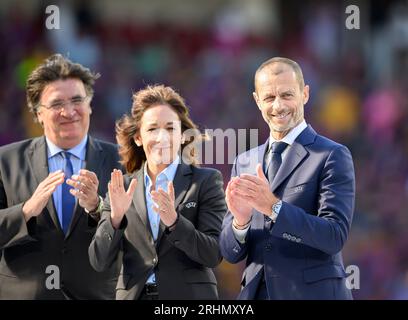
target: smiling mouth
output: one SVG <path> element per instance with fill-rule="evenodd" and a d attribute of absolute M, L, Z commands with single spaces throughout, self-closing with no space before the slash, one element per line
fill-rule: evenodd
<path fill-rule="evenodd" d="M 275 115 L 273 115 L 271 116 L 279 120 L 286 118 L 290 113 L 288 112 L 279 114 Z"/>
<path fill-rule="evenodd" d="M 78 122 L 78 120 L 74 120 L 72 121 L 66 121 L 61 123 L 61 125 L 64 125 L 73 124 L 77 122 Z"/>

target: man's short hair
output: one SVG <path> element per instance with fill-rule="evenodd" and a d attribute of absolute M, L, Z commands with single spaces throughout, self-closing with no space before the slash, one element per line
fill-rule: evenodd
<path fill-rule="evenodd" d="M 26 87 L 26 92 L 27 104 L 30 112 L 34 113 L 34 119 L 37 120 L 37 113 L 40 101 L 41 95 L 45 87 L 50 83 L 58 80 L 73 79 L 78 79 L 82 81 L 86 90 L 86 94 L 92 98 L 94 92 L 93 87 L 96 79 L 99 78 L 100 74 L 92 72 L 87 68 L 78 63 L 73 63 L 72 61 L 60 54 L 54 54 L 46 59 L 44 62 L 32 71 L 27 80 Z"/>
<path fill-rule="evenodd" d="M 305 84 L 302 71 L 298 63 L 290 59 L 282 57 L 274 57 L 262 63 L 258 68 L 255 74 L 254 78 L 255 92 L 256 90 L 256 81 L 257 77 L 261 71 L 275 63 L 282 63 L 287 65 L 290 66 L 295 73 L 296 78 L 298 82 L 300 89 L 303 90 Z M 275 73 L 276 75 L 281 73 L 285 71 L 284 69 L 279 70 L 279 68 Z"/>

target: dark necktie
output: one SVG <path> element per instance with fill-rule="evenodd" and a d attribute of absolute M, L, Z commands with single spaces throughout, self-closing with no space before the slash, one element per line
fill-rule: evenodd
<path fill-rule="evenodd" d="M 70 159 L 71 154 L 68 152 L 61 152 L 64 159 L 64 166 L 65 180 L 62 186 L 62 227 L 65 234 L 67 233 L 70 224 L 74 209 L 75 205 L 75 197 L 68 191 L 72 188 L 65 181 L 70 178 L 73 174 L 73 168 L 72 163 Z"/>
<path fill-rule="evenodd" d="M 274 142 L 271 147 L 269 153 L 269 162 L 267 165 L 267 175 L 269 183 L 271 186 L 273 180 L 275 177 L 280 166 L 282 162 L 282 158 L 281 155 L 283 151 L 284 151 L 288 144 L 284 142 Z M 264 216 L 265 224 L 265 228 L 270 231 L 271 225 L 271 220 L 268 216 Z"/>
<path fill-rule="evenodd" d="M 276 175 L 282 162 L 282 158 L 281 155 L 283 151 L 284 151 L 288 144 L 284 142 L 274 142 L 271 147 L 270 150 L 270 154 L 269 158 L 270 160 L 268 164 L 267 171 L 268 180 L 271 185 L 273 183 L 272 182 Z"/>

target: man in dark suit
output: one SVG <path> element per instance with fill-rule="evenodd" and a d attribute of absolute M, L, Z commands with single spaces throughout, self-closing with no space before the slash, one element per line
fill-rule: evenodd
<path fill-rule="evenodd" d="M 0 251 L 0 299 L 113 299 L 120 265 L 115 263 L 103 273 L 98 273 L 93 270 L 88 260 L 88 247 L 94 234 L 101 210 L 101 195 L 106 193 L 111 170 L 120 167 L 116 145 L 95 139 L 88 135 L 94 82 L 98 75 L 92 74 L 90 70 L 57 54 L 50 57 L 33 71 L 27 80 L 27 99 L 29 108 L 44 129 L 44 136 L 11 144 L 0 148 Z"/>
<path fill-rule="evenodd" d="M 255 75 L 255 91 L 253 95 L 264 119 L 270 127 L 270 136 L 266 143 L 238 156 L 232 170 L 232 177 L 227 187 L 226 198 L 229 211 L 224 220 L 220 241 L 221 254 L 231 263 L 236 263 L 246 258 L 246 268 L 243 275 L 239 299 L 352 299 L 351 291 L 347 288 L 341 251 L 347 239 L 353 216 L 355 192 L 354 170 L 351 154 L 346 147 L 317 134 L 304 120 L 303 108 L 309 97 L 309 88 L 304 82 L 301 70 L 297 63 L 285 58 L 272 58 L 261 65 Z"/>

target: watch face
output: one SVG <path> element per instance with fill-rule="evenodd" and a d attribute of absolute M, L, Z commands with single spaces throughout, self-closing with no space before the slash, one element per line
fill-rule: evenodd
<path fill-rule="evenodd" d="M 279 213 L 278 212 L 280 209 L 282 205 L 281 201 L 279 201 L 273 206 L 273 210 L 275 213 Z"/>

